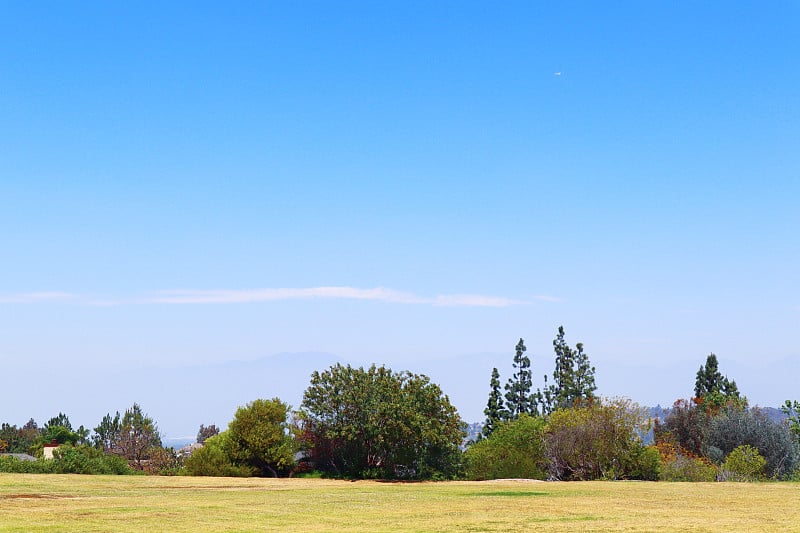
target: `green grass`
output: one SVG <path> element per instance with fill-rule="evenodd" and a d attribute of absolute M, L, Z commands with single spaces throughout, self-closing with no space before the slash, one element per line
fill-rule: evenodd
<path fill-rule="evenodd" d="M 678 531 L 800 531 L 800 485 L 789 483 L 670 483 L 614 482 L 550 483 L 515 481 L 429 483 L 385 483 L 370 481 L 349 482 L 318 479 L 260 479 L 0 474 L 0 531 L 265 531 L 435 532 L 440 531 Z"/>

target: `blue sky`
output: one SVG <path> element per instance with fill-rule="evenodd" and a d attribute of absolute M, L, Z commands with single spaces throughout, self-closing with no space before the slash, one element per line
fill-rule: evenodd
<path fill-rule="evenodd" d="M 571 343 L 582 341 L 598 370 L 599 393 L 663 405 L 691 393 L 695 371 L 711 351 L 752 402 L 770 406 L 800 395 L 795 384 L 800 355 L 793 337 L 800 323 L 800 149 L 800 43 L 796 38 L 800 7 L 789 1 L 680 4 L 646 2 L 472 3 L 169 3 L 42 5 L 4 3 L 0 9 L 0 357 L 10 372 L 34 368 L 47 389 L 26 403 L 36 381 L 14 380 L 0 388 L 0 420 L 18 423 L 66 411 L 79 423 L 95 426 L 104 413 L 129 406 L 69 394 L 96 385 L 99 370 L 123 377 L 129 369 L 170 369 L 253 360 L 283 353 L 324 352 L 354 363 L 384 362 L 396 369 L 449 368 L 437 376 L 467 420 L 480 420 L 492 365 L 507 378 L 516 340 L 525 337 L 537 375 L 552 372 L 551 340 L 562 323 Z M 165 408 L 153 413 L 167 433 L 192 433 L 198 420 Z M 142 383 L 135 401 L 168 406 L 171 392 Z M 248 390 L 241 403 L 273 392 Z M 294 404 L 306 383 L 296 383 Z"/>

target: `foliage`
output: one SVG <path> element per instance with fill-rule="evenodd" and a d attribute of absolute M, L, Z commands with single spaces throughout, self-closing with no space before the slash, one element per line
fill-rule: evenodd
<path fill-rule="evenodd" d="M 706 456 L 706 436 L 711 415 L 694 403 L 687 400 L 677 400 L 673 405 L 672 409 L 663 422 L 657 419 L 654 426 L 654 435 L 657 443 L 665 442 L 673 444 L 695 456 Z"/>
<path fill-rule="evenodd" d="M 766 465 L 766 459 L 760 454 L 758 449 L 752 446 L 746 444 L 738 446 L 732 450 L 725 460 L 720 469 L 719 480 L 743 481 L 756 481 L 763 479 Z"/>
<path fill-rule="evenodd" d="M 521 478 L 542 479 L 546 478 L 544 451 L 544 435 L 545 421 L 540 417 L 535 418 L 523 413 L 518 419 L 499 423 L 493 432 L 486 438 L 472 445 L 465 451 L 464 458 L 467 478 L 475 480 L 510 478 Z"/>
<path fill-rule="evenodd" d="M 152 418 L 145 414 L 136 402 L 132 407 L 126 410 L 121 419 L 118 411 L 112 419 L 110 414 L 105 415 L 99 426 L 94 429 L 95 433 L 93 439 L 95 446 L 105 452 L 114 454 L 126 459 L 131 466 L 137 470 L 143 471 L 154 453 L 161 448 L 161 439 L 156 425 Z"/>
<path fill-rule="evenodd" d="M 490 386 L 490 393 L 484 413 L 486 417 L 481 433 L 482 437 L 489 437 L 500 422 L 508 418 L 508 412 L 504 409 L 503 398 L 500 388 L 500 376 L 496 366 L 492 371 Z"/>
<path fill-rule="evenodd" d="M 515 348 L 515 355 L 512 366 L 516 370 L 505 386 L 506 412 L 504 413 L 507 419 L 516 419 L 522 414 L 537 414 L 535 403 L 535 399 L 531 393 L 532 385 L 532 375 L 530 358 L 524 355 L 527 349 L 521 337 Z"/>
<path fill-rule="evenodd" d="M 800 464 L 800 450 L 789 429 L 785 424 L 775 422 L 763 411 L 757 408 L 745 409 L 732 405 L 724 408 L 710 423 L 707 441 L 709 446 L 715 446 L 727 455 L 740 445 L 749 445 L 757 449 L 766 460 L 766 473 L 767 477 L 788 478 Z"/>
<path fill-rule="evenodd" d="M 86 445 L 74 446 L 67 445 L 58 447 L 54 452 L 54 465 L 55 473 L 88 474 L 110 474 L 121 475 L 134 473 L 125 460 L 117 456 L 106 454 L 95 448 Z"/>
<path fill-rule="evenodd" d="M 661 455 L 661 463 L 659 473 L 659 479 L 663 481 L 698 482 L 709 482 L 717 480 L 718 468 L 705 457 L 700 457 L 674 443 L 661 441 L 654 445 Z"/>
<path fill-rule="evenodd" d="M 715 411 L 728 404 L 733 403 L 742 406 L 746 406 L 746 398 L 741 397 L 736 383 L 720 373 L 716 355 L 712 353 L 707 357 L 706 364 L 701 366 L 696 375 L 694 394 L 697 403 L 703 404 L 706 410 Z"/>
<path fill-rule="evenodd" d="M 120 437 L 121 427 L 121 418 L 118 410 L 113 418 L 109 414 L 105 415 L 98 426 L 94 428 L 94 434 L 91 439 L 96 447 L 110 453 L 115 446 Z"/>
<path fill-rule="evenodd" d="M 338 364 L 321 373 L 316 370 L 312 375 L 310 385 L 304 394 L 301 415 L 303 437 L 309 447 L 310 457 L 316 468 L 337 476 L 360 478 L 370 477 L 387 478 L 428 478 L 455 475 L 460 465 L 460 445 L 464 436 L 464 425 L 448 398 L 428 377 L 404 372 L 396 373 L 385 367 L 355 368 Z"/>
<path fill-rule="evenodd" d="M 33 447 L 40 437 L 40 433 L 34 422 L 32 427 L 26 424 L 23 428 L 19 428 L 15 425 L 11 425 L 7 423 L 0 424 L 0 441 L 5 442 L 5 448 L 2 453 L 30 453 Z"/>
<path fill-rule="evenodd" d="M 228 451 L 232 448 L 229 439 L 229 433 L 225 431 L 206 439 L 202 447 L 194 451 L 190 456 L 185 459 L 184 466 L 185 473 L 195 476 L 236 477 L 249 477 L 256 474 L 255 468 L 248 465 L 235 465 Z"/>
<path fill-rule="evenodd" d="M 565 329 L 560 326 L 556 337 L 553 341 L 555 356 L 555 368 L 553 374 L 553 383 L 547 386 L 547 375 L 544 376 L 545 388 L 536 392 L 536 402 L 541 405 L 541 410 L 545 415 L 559 409 L 563 409 L 591 402 L 595 398 L 594 393 L 596 387 L 594 375 L 596 370 L 590 363 L 582 343 L 577 343 L 574 350 L 565 342 Z"/>
<path fill-rule="evenodd" d="M 202 444 L 204 443 L 206 439 L 219 434 L 220 432 L 219 428 L 213 424 L 209 426 L 205 426 L 201 424 L 197 435 L 196 442 Z"/>
<path fill-rule="evenodd" d="M 288 473 L 294 462 L 294 456 L 297 449 L 297 442 L 290 433 L 287 419 L 289 410 L 288 405 L 275 398 L 271 400 L 258 399 L 237 410 L 235 416 L 228 429 L 228 441 L 230 445 L 230 454 L 236 463 L 250 465 L 263 475 L 277 477 L 279 473 Z"/>
<path fill-rule="evenodd" d="M 795 400 L 794 402 L 787 400 L 781 408 L 781 409 L 787 418 L 787 423 L 792 433 L 800 444 L 800 401 Z"/>
<path fill-rule="evenodd" d="M 549 417 L 546 428 L 545 449 L 550 479 L 559 480 L 622 479 L 633 477 L 634 473 L 641 472 L 643 465 L 639 463 L 643 453 L 640 435 L 647 429 L 647 420 L 644 410 L 627 400 L 616 400 L 604 403 L 598 400 L 589 404 L 572 408 L 555 410 Z M 649 471 L 646 476 L 653 477 Z"/>
<path fill-rule="evenodd" d="M 125 460 L 113 455 L 106 454 L 95 448 L 85 445 L 73 446 L 68 444 L 58 447 L 54 452 L 53 460 L 39 458 L 35 461 L 22 461 L 13 457 L 0 457 L 0 472 L 55 474 L 72 474 L 121 475 L 134 473 Z"/>

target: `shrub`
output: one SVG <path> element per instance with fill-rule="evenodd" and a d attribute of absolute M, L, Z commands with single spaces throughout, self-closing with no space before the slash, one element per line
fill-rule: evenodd
<path fill-rule="evenodd" d="M 605 403 L 598 401 L 586 406 L 557 410 L 550 415 L 546 426 L 545 451 L 550 478 L 556 480 L 629 479 L 648 470 L 646 476 L 654 475 L 647 465 L 648 461 L 652 464 L 653 454 L 643 456 L 643 447 L 640 436 L 647 430 L 645 412 L 636 405 L 626 400 L 616 400 Z"/>
<path fill-rule="evenodd" d="M 198 476 L 237 477 L 249 477 L 255 474 L 255 469 L 249 466 L 235 464 L 226 449 L 230 447 L 228 432 L 223 432 L 215 436 L 207 438 L 201 448 L 195 450 L 190 456 L 185 459 L 183 472 L 189 475 Z"/>
<path fill-rule="evenodd" d="M 132 474 L 133 470 L 128 466 L 127 461 L 120 457 L 104 453 L 100 450 L 84 445 L 78 446 L 61 446 L 55 450 L 52 462 L 54 473 L 73 474 L 112 474 L 119 475 Z"/>
<path fill-rule="evenodd" d="M 523 414 L 516 420 L 499 423 L 490 436 L 470 446 L 464 454 L 467 479 L 479 480 L 509 478 L 545 479 L 546 475 L 544 456 L 544 419 Z"/>
<path fill-rule="evenodd" d="M 770 419 L 765 412 L 759 409 L 743 409 L 735 407 L 727 407 L 712 419 L 708 434 L 708 445 L 717 447 L 727 455 L 741 445 L 749 445 L 757 449 L 766 461 L 765 473 L 769 478 L 788 478 L 800 464 L 800 451 L 788 427 Z"/>
<path fill-rule="evenodd" d="M 759 452 L 757 448 L 749 445 L 741 445 L 734 449 L 728 456 L 720 468 L 719 477 L 721 481 L 755 481 L 763 479 L 766 465 L 766 460 Z"/>

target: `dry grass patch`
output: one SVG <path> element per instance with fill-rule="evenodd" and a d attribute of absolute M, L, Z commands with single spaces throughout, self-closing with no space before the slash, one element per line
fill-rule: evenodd
<path fill-rule="evenodd" d="M 491 482 L 409 483 L 352 482 L 314 479 L 258 479 L 0 474 L 0 531 L 348 531 L 353 532 L 442 531 L 792 531 L 800 524 L 800 508 L 790 503 L 798 500 L 800 485 L 787 483 L 735 484 L 612 482 L 560 483 L 528 483 L 519 479 Z"/>

